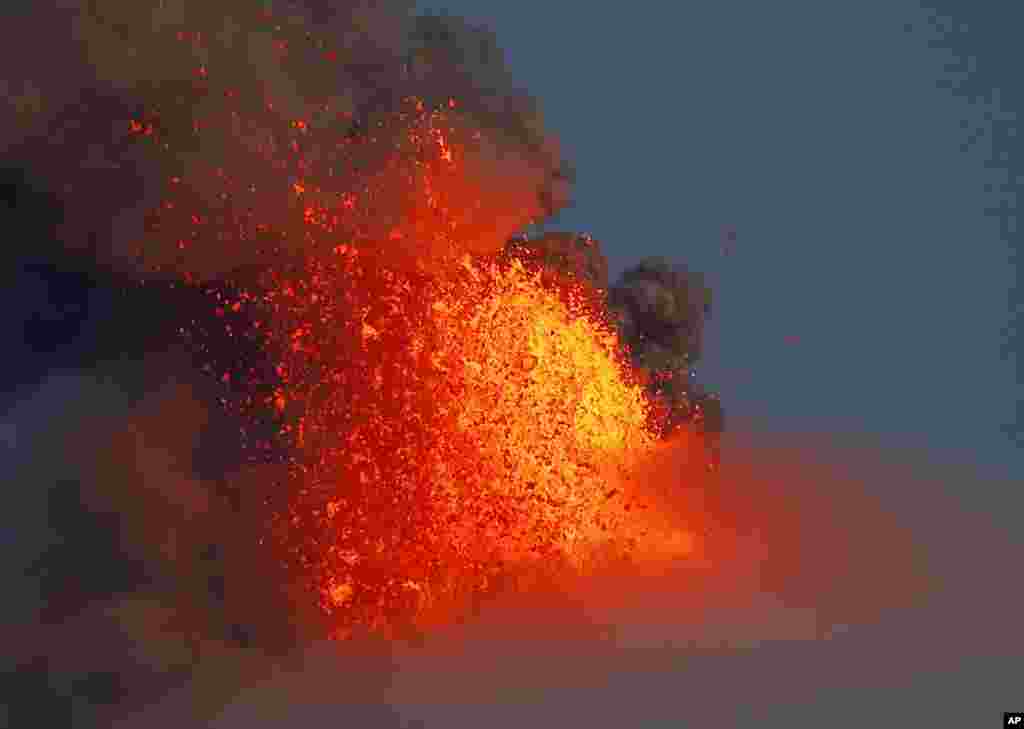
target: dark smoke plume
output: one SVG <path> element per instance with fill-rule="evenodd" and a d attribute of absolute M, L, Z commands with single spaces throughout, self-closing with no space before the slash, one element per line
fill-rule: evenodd
<path fill-rule="evenodd" d="M 162 270 L 210 278 L 268 259 L 269 249 L 255 224 L 275 228 L 274 251 L 302 251 L 301 213 L 281 206 L 303 169 L 281 167 L 281 151 L 300 140 L 323 196 L 333 198 L 371 183 L 388 166 L 402 127 L 385 123 L 414 96 L 432 107 L 454 98 L 458 105 L 449 112 L 454 127 L 474 132 L 464 160 L 466 190 L 447 190 L 460 207 L 455 214 L 472 251 L 498 250 L 515 231 L 560 209 L 567 203 L 570 173 L 532 98 L 516 89 L 492 34 L 450 17 L 415 17 L 405 2 L 278 4 L 269 13 L 261 3 L 242 1 L 215 4 L 177 0 L 139 3 L 104 0 L 46 5 L 4 19 L 3 67 L 17 76 L 2 81 L 8 92 L 0 109 L 0 138 L 6 159 L 28 167 L 64 208 L 57 235 L 64 249 L 82 252 L 105 266 L 135 274 Z M 217 223 L 194 241 L 192 224 L 176 224 L 160 201 L 189 201 L 188 212 Z M 332 151 L 323 143 L 352 133 L 365 139 L 357 156 L 336 167 L 328 164 Z M 382 202 L 372 218 L 385 217 L 400 228 L 409 213 L 400 199 Z M 366 230 L 367 239 L 388 240 L 380 231 Z"/>

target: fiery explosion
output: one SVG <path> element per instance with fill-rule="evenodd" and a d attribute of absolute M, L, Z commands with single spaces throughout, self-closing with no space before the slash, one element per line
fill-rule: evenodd
<path fill-rule="evenodd" d="M 253 310 L 248 334 L 276 359 L 271 394 L 250 400 L 244 411 L 251 421 L 275 413 L 278 446 L 288 449 L 288 475 L 266 506 L 271 539 L 341 637 L 360 627 L 386 631 L 445 623 L 499 589 L 534 575 L 578 574 L 646 552 L 673 559 L 693 550 L 693 538 L 683 524 L 657 526 L 630 480 L 631 464 L 656 447 L 658 413 L 629 364 L 599 290 L 571 277 L 555 277 L 505 244 L 523 221 L 541 215 L 534 186 L 510 181 L 537 177 L 531 163 L 493 162 L 502 156 L 452 97 L 432 108 L 413 97 L 365 133 L 339 135 L 297 119 L 276 127 L 272 101 L 261 112 L 245 111 L 229 88 L 218 105 L 210 105 L 215 78 L 202 66 L 197 94 L 206 111 L 193 133 L 235 151 L 221 153 L 237 170 L 195 161 L 188 178 L 171 177 L 172 196 L 150 220 L 151 240 L 174 239 L 177 261 L 158 260 L 141 241 L 139 257 L 198 281 L 232 247 L 265 264 L 256 284 L 222 303 L 221 311 Z M 131 131 L 169 148 L 160 131 L 165 125 L 158 110 L 148 119 L 132 120 Z M 254 368 L 219 373 L 226 384 L 244 380 L 268 390 Z M 244 177 L 252 166 L 277 172 L 257 186 Z M 505 182 L 495 171 L 514 172 Z"/>
<path fill-rule="evenodd" d="M 646 535 L 642 504 L 633 504 L 628 478 L 628 462 L 653 446 L 650 406 L 640 384 L 632 382 L 612 326 L 594 315 L 582 284 L 553 290 L 516 257 L 464 257 L 442 274 L 396 270 L 351 245 L 337 245 L 327 256 L 311 257 L 295 275 L 272 272 L 265 299 L 272 312 L 268 344 L 283 355 L 277 371 L 282 383 L 273 396 L 273 406 L 285 416 L 282 431 L 298 449 L 288 489 L 294 498 L 276 516 L 276 533 L 343 634 L 357 624 L 381 629 L 411 620 L 421 625 L 444 621 L 513 573 L 560 565 L 578 570 L 630 553 Z M 426 211 L 415 222 L 417 235 L 450 242 L 459 230 L 437 206 L 430 164 L 422 166 L 421 179 L 404 180 L 423 195 Z M 433 133 L 418 138 L 437 140 L 434 161 L 449 175 L 457 174 L 457 163 L 435 113 L 429 120 Z"/>
<path fill-rule="evenodd" d="M 278 533 L 309 572 L 326 610 L 345 620 L 379 626 L 387 617 L 406 618 L 408 609 L 427 621 L 438 619 L 468 594 L 486 592 L 493 580 L 542 557 L 580 568 L 609 550 L 623 552 L 634 546 L 643 524 L 631 517 L 626 460 L 654 444 L 646 428 L 649 408 L 639 386 L 629 384 L 616 353 L 616 339 L 605 328 L 573 311 L 514 259 L 508 264 L 463 262 L 457 274 L 443 280 L 416 278 L 364 265 L 355 250 L 340 246 L 333 259 L 316 263 L 305 280 L 288 280 L 272 294 L 278 312 L 275 338 L 289 350 L 278 372 L 285 384 L 274 396 L 277 408 L 298 413 L 285 428 L 294 435 L 301 456 L 293 470 L 295 499 L 281 517 Z"/>

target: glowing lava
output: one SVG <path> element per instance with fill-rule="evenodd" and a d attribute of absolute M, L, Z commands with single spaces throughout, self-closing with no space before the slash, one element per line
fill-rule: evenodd
<path fill-rule="evenodd" d="M 455 272 L 443 278 L 396 272 L 368 261 L 351 247 L 339 246 L 331 257 L 314 260 L 300 276 L 280 277 L 268 298 L 275 310 L 272 340 L 285 355 L 277 371 L 285 383 L 272 400 L 287 416 L 286 432 L 294 438 L 297 452 L 287 508 L 280 513 L 277 532 L 342 632 L 356 625 L 383 628 L 411 621 L 422 624 L 443 620 L 512 572 L 562 566 L 580 571 L 599 561 L 626 555 L 647 530 L 642 509 L 632 507 L 628 463 L 655 445 L 648 426 L 648 405 L 639 385 L 630 381 L 609 325 L 584 314 L 581 295 L 558 296 L 520 263 L 464 260 Z M 689 548 L 677 543 L 677 555 Z"/>
<path fill-rule="evenodd" d="M 210 113 L 194 129 L 218 149 L 231 149 L 238 169 L 209 169 L 197 160 L 174 184 L 152 233 L 174 241 L 175 270 L 196 267 L 210 277 L 231 270 L 234 257 L 266 267 L 258 286 L 218 310 L 254 309 L 255 335 L 276 360 L 275 390 L 256 407 L 276 412 L 290 473 L 271 500 L 270 534 L 341 636 L 360 626 L 386 630 L 445 622 L 521 574 L 567 569 L 576 573 L 629 556 L 654 527 L 629 479 L 631 463 L 655 447 L 651 407 L 629 369 L 615 335 L 583 288 L 549 280 L 502 251 L 512 234 L 544 213 L 539 199 L 536 161 L 503 154 L 450 99 L 433 111 L 416 99 L 367 133 L 338 135 L 294 120 L 283 130 L 270 105 L 247 114 L 226 91 L 224 102 L 206 93 Z M 656 538 L 667 555 L 687 554 L 691 546 L 687 535 L 672 529 Z M 225 372 L 224 383 L 246 378 L 245 372 Z M 260 170 L 258 185 L 244 171 Z M 140 121 L 132 132 L 148 136 Z"/>

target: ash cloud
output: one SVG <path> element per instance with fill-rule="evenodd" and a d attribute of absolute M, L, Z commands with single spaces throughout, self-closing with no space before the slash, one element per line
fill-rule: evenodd
<path fill-rule="evenodd" d="M 183 717 L 177 726 L 208 720 L 227 699 L 291 657 L 323 630 L 260 546 L 261 507 L 275 467 L 239 474 L 238 425 L 216 407 L 220 392 L 177 345 L 177 328 L 212 316 L 198 292 L 157 282 L 153 274 L 190 275 L 217 286 L 251 268 L 307 252 L 300 202 L 287 206 L 297 170 L 280 165 L 291 142 L 301 141 L 312 162 L 327 161 L 334 139 L 356 139 L 359 149 L 332 178 L 323 165 L 309 175 L 330 196 L 375 185 L 391 194 L 406 171 L 397 146 L 408 129 L 392 122 L 412 95 L 444 110 L 460 168 L 434 191 L 449 207 L 468 251 L 493 253 L 517 230 L 567 204 L 570 175 L 533 99 L 515 87 L 492 34 L 448 17 L 416 18 L 404 2 L 275 4 L 268 19 L 260 2 L 49 2 L 2 11 L 0 134 L 7 229 L 22 231 L 4 246 L 3 332 L 14 348 L 3 399 L 4 482 L 20 486 L 6 493 L 4 532 L 4 581 L 13 597 L 6 602 L 3 671 L 11 679 L 4 706 L 10 725 L 106 725 L 161 703 L 185 682 L 188 695 L 154 718 Z M 411 245 L 424 246 L 418 255 L 441 255 L 411 227 L 418 211 L 400 196 L 378 198 L 362 219 L 362 229 L 338 231 L 380 243 L 388 260 L 401 261 Z M 261 357 L 236 341 L 223 343 L 219 355 L 251 365 Z M 275 227 L 271 246 L 252 233 L 252 209 Z M 193 240 L 190 214 L 215 221 Z M 184 219 L 167 214 L 164 202 L 176 203 Z"/>
<path fill-rule="evenodd" d="M 267 16 L 261 3 L 236 1 L 214 5 L 186 0 L 140 3 L 106 0 L 101 2 L 48 4 L 4 18 L 5 103 L 0 110 L 0 137 L 6 158 L 31 169 L 63 206 L 60 244 L 134 275 L 160 270 L 212 279 L 249 264 L 266 263 L 272 249 L 302 253 L 309 244 L 302 235 L 302 210 L 282 205 L 301 173 L 282 165 L 290 145 L 298 140 L 313 167 L 329 158 L 334 141 L 353 135 L 370 140 L 357 157 L 341 166 L 322 165 L 310 173 L 330 201 L 350 189 L 362 189 L 385 171 L 404 128 L 392 118 L 415 96 L 432 108 L 455 98 L 458 106 L 446 112 L 455 128 L 474 130 L 459 152 L 463 175 L 448 192 L 470 250 L 498 250 L 513 232 L 566 206 L 571 174 L 533 99 L 516 87 L 492 33 L 448 16 L 414 17 L 407 2 L 277 3 Z M 175 199 L 203 218 L 228 220 L 193 243 L 189 225 L 150 224 L 162 200 Z M 400 222 L 415 217 L 406 200 L 392 200 L 384 212 L 398 220 L 408 248 L 416 233 Z M 255 223 L 270 224 L 276 233 L 273 247 L 262 244 Z M 380 230 L 363 230 L 364 237 L 386 242 Z M 467 188 L 481 192 L 469 205 L 465 199 Z M 383 211 L 378 207 L 365 218 L 377 221 Z M 146 143 L 149 128 L 161 141 Z"/>
<path fill-rule="evenodd" d="M 6 551 L 2 576 L 12 598 L 5 603 L 3 670 L 16 694 L 9 697 L 12 727 L 43 720 L 64 726 L 72 719 L 99 726 L 158 700 L 168 691 L 206 670 L 206 694 L 193 692 L 189 710 L 194 713 L 239 682 L 258 676 L 262 665 L 318 634 L 315 619 L 301 614 L 302 603 L 288 594 L 289 584 L 259 543 L 261 525 L 251 491 L 237 500 L 225 478 L 204 476 L 199 462 L 204 448 L 225 448 L 232 436 L 224 415 L 209 407 L 209 384 L 189 368 L 185 353 L 170 351 L 97 369 L 54 374 L 3 414 L 9 449 L 3 463 L 3 482 L 19 486 L 4 493 L 3 528 L 8 540 L 19 548 Z"/>

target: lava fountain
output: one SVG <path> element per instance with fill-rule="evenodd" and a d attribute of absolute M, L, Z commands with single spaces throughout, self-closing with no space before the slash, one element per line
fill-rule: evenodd
<path fill-rule="evenodd" d="M 330 255 L 310 260 L 298 276 L 275 274 L 265 299 L 273 311 L 267 337 L 273 350 L 282 353 L 273 405 L 283 416 L 282 434 L 295 445 L 285 505 L 275 513 L 275 533 L 342 635 L 355 625 L 391 629 L 396 623 L 445 621 L 513 576 L 562 569 L 584 571 L 640 553 L 652 539 L 682 557 L 694 546 L 682 528 L 656 535 L 630 479 L 630 464 L 655 448 L 650 406 L 640 384 L 632 379 L 612 327 L 592 314 L 583 289 L 552 291 L 518 259 L 474 259 L 467 255 L 442 277 L 388 269 L 350 246 L 338 245 Z"/>
<path fill-rule="evenodd" d="M 620 345 L 600 294 L 581 281 L 554 280 L 506 244 L 518 229 L 545 214 L 550 149 L 528 145 L 509 155 L 508 142 L 481 128 L 453 97 L 432 104 L 409 96 L 394 113 L 376 114 L 372 128 L 353 133 L 282 118 L 273 103 L 247 107 L 229 87 L 218 93 L 216 70 L 201 66 L 195 93 L 202 115 L 193 121 L 194 138 L 216 141 L 222 167 L 196 157 L 176 176 L 137 253 L 148 266 L 196 282 L 225 274 L 236 282 L 235 293 L 218 301 L 219 311 L 249 314 L 244 333 L 274 359 L 272 381 L 252 368 L 218 373 L 230 387 L 247 378 L 259 393 L 242 408 L 247 419 L 277 422 L 273 443 L 258 448 L 287 452 L 287 475 L 264 500 L 267 539 L 328 619 L 335 637 L 363 628 L 388 632 L 456 619 L 489 595 L 544 574 L 587 572 L 643 554 L 672 558 L 692 553 L 695 539 L 684 523 L 659 521 L 631 480 L 632 464 L 656 448 L 658 415 Z M 131 132 L 173 154 L 172 124 L 157 109 L 132 123 Z M 230 253 L 260 270 L 255 279 L 229 265 Z"/>

